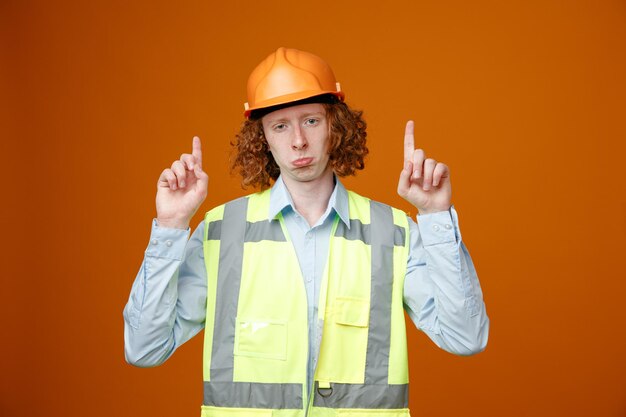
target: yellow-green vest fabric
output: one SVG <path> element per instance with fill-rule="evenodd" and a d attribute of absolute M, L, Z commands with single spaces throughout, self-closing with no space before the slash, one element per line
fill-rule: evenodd
<path fill-rule="evenodd" d="M 349 228 L 335 215 L 327 260 L 320 291 L 317 325 L 322 337 L 312 393 L 306 392 L 307 380 L 308 338 L 307 297 L 298 260 L 281 215 L 268 221 L 270 189 L 229 202 L 210 211 L 205 216 L 204 254 L 208 280 L 203 369 L 204 389 L 202 417 L 270 416 L 281 417 L 303 417 L 307 408 L 310 416 L 392 417 L 408 415 L 408 367 L 403 302 L 403 287 L 408 255 L 408 220 L 402 211 L 348 192 L 350 224 Z"/>

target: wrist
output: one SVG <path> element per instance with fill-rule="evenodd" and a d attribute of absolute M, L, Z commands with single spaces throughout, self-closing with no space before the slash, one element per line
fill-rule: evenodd
<path fill-rule="evenodd" d="M 418 215 L 423 215 L 435 213 L 439 212 L 448 211 L 451 206 L 446 207 L 448 208 L 442 208 L 424 209 L 418 208 Z"/>
<path fill-rule="evenodd" d="M 161 219 L 157 218 L 156 220 L 157 222 L 157 226 L 163 228 L 171 228 L 185 230 L 189 228 L 189 220 L 171 219 Z"/>

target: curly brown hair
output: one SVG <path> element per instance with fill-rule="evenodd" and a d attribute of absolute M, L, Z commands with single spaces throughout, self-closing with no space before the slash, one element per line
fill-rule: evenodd
<path fill-rule="evenodd" d="M 323 103 L 329 125 L 329 163 L 335 174 L 341 177 L 354 175 L 356 170 L 362 170 L 364 166 L 364 159 L 369 151 L 366 145 L 366 123 L 362 117 L 362 111 L 352 109 L 342 101 L 334 103 Z M 241 184 L 243 188 L 252 187 L 258 187 L 262 190 L 269 188 L 272 180 L 276 180 L 280 174 L 280 170 L 271 153 L 264 135 L 261 117 L 245 120 L 242 124 L 239 132 L 232 143 L 234 155 L 231 159 L 231 173 L 237 172 L 242 178 Z"/>

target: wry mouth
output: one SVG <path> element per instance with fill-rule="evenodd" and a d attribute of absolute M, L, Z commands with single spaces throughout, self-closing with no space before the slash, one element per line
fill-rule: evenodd
<path fill-rule="evenodd" d="M 292 164 L 296 167 L 303 167 L 309 165 L 313 162 L 313 158 L 309 157 L 307 158 L 301 158 L 293 161 Z"/>

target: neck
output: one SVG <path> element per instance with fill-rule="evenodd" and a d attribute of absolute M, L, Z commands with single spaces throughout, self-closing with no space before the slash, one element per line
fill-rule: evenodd
<path fill-rule="evenodd" d="M 329 170 L 328 175 L 324 175 L 316 180 L 307 182 L 292 181 L 287 178 L 282 178 L 290 194 L 296 210 L 305 218 L 310 226 L 314 226 L 327 209 L 329 200 L 334 188 L 334 177 L 332 171 Z"/>

